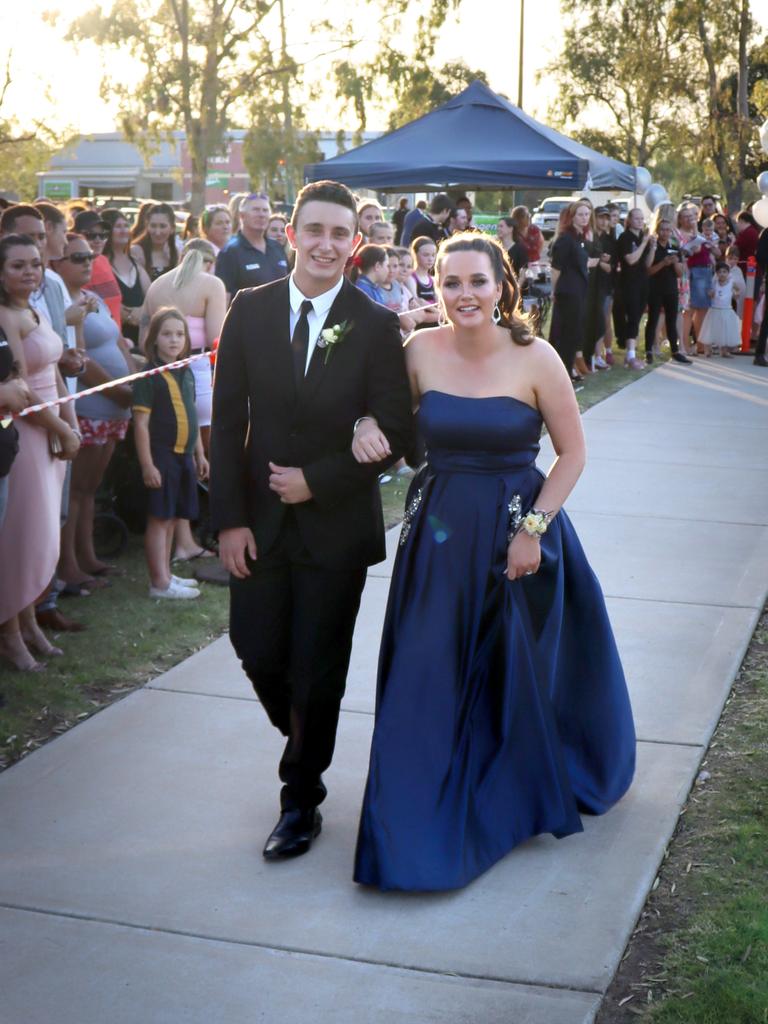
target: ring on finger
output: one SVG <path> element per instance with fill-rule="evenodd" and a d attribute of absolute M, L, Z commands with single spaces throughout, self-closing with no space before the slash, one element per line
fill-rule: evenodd
<path fill-rule="evenodd" d="M 525 573 L 526 576 L 529 576 L 534 574 L 534 571 L 532 570 L 527 570 Z"/>

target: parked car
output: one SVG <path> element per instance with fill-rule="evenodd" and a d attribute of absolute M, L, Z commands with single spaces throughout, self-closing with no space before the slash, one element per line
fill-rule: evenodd
<path fill-rule="evenodd" d="M 532 223 L 540 229 L 545 238 L 552 238 L 556 231 L 561 211 L 567 206 L 579 198 L 589 198 L 594 206 L 612 203 L 618 206 L 622 223 L 634 202 L 631 198 L 603 192 L 597 193 L 574 194 L 569 196 L 555 196 L 546 198 L 533 212 Z M 641 209 L 647 210 L 643 201 L 639 196 L 637 202 Z"/>
<path fill-rule="evenodd" d="M 546 198 L 532 213 L 532 223 L 540 229 L 545 238 L 551 238 L 556 231 L 561 211 L 574 201 L 574 196 L 555 196 Z"/>

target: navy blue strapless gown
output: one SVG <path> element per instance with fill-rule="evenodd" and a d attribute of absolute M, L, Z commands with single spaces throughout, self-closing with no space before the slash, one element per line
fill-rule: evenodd
<path fill-rule="evenodd" d="M 600 587 L 566 514 L 560 511 L 541 540 L 542 560 L 537 574 L 511 583 L 504 575 L 511 506 L 518 502 L 523 512 L 534 506 L 544 478 L 535 466 L 542 424 L 538 411 L 512 397 L 467 398 L 430 390 L 422 396 L 419 420 L 429 459 L 410 487 L 385 621 L 379 667 L 375 728 L 356 853 L 355 881 L 383 889 L 444 890 L 465 886 L 521 842 L 542 832 L 562 837 L 582 830 L 579 812 L 602 814 L 621 798 L 631 784 L 635 762 L 635 734 L 627 687 Z"/>

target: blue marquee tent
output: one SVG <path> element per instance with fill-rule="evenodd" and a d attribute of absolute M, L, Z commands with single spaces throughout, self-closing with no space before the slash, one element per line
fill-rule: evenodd
<path fill-rule="evenodd" d="M 635 168 L 602 155 L 539 123 L 477 80 L 457 96 L 426 115 L 368 143 L 326 161 L 304 166 L 306 182 L 329 178 L 359 189 L 363 187 L 383 191 L 435 191 L 449 186 L 470 189 L 538 189 L 555 187 L 559 190 L 597 189 L 635 190 Z"/>

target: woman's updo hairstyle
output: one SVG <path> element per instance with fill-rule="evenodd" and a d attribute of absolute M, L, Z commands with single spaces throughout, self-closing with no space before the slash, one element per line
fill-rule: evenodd
<path fill-rule="evenodd" d="M 500 243 L 493 237 L 475 232 L 465 232 L 451 237 L 439 247 L 435 267 L 436 275 L 439 281 L 441 274 L 441 268 L 447 256 L 457 252 L 476 252 L 485 254 L 490 260 L 493 275 L 497 284 L 501 284 L 502 289 L 498 304 L 501 315 L 500 325 L 510 330 L 514 343 L 521 345 L 529 345 L 535 338 L 528 319 L 519 312 L 520 300 L 520 290 L 506 253 Z"/>
<path fill-rule="evenodd" d="M 184 246 L 182 261 L 175 270 L 173 281 L 174 288 L 179 289 L 202 272 L 206 260 L 215 261 L 215 251 L 213 245 L 206 239 L 196 237 L 190 239 Z"/>

